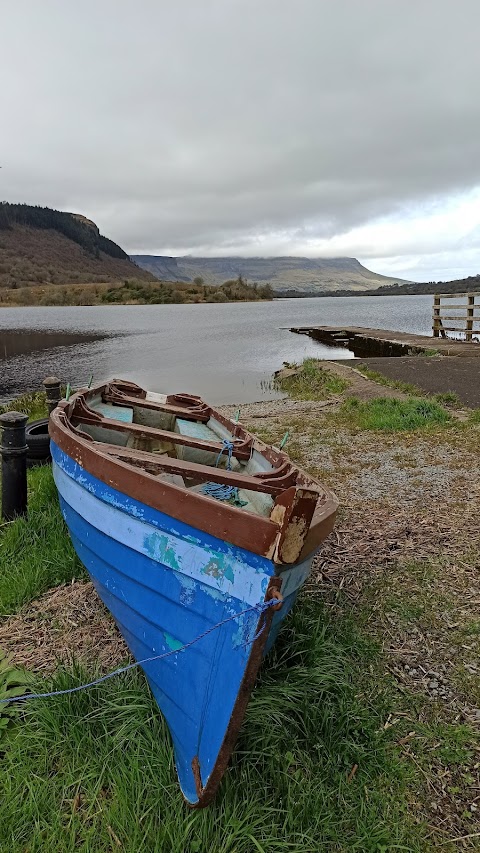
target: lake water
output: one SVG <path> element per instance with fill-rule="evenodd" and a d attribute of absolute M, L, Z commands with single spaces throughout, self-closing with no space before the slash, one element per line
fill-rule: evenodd
<path fill-rule="evenodd" d="M 44 377 L 52 373 L 75 385 L 85 384 L 93 373 L 95 381 L 116 377 L 131 379 L 150 389 L 167 393 L 183 391 L 199 394 L 212 403 L 247 402 L 280 396 L 271 388 L 272 375 L 285 361 L 297 362 L 308 356 L 320 358 L 352 358 L 349 350 L 328 348 L 304 336 L 291 333 L 288 327 L 315 325 L 354 325 L 431 334 L 431 296 L 322 298 L 277 300 L 272 302 L 185 305 L 0 308 L 0 403 L 24 391 L 38 389 Z"/>

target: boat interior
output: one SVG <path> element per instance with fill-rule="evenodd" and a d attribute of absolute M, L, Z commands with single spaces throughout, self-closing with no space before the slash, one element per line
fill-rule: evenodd
<path fill-rule="evenodd" d="M 266 518 L 270 517 L 278 497 L 298 484 L 314 490 L 315 503 L 320 491 L 313 482 L 300 482 L 298 470 L 282 452 L 268 447 L 252 436 L 239 424 L 235 424 L 211 408 L 199 398 L 188 395 L 162 395 L 145 391 L 133 383 L 114 381 L 76 394 L 69 405 L 68 424 L 77 434 L 99 445 L 99 449 L 183 489 L 204 494 L 206 483 L 235 487 L 235 497 L 229 501 L 240 509 Z"/>

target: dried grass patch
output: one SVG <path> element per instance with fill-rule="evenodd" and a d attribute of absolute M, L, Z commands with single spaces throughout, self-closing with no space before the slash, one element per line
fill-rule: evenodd
<path fill-rule="evenodd" d="M 101 672 L 106 672 L 117 666 L 122 661 L 130 657 L 128 649 L 111 617 L 97 595 L 91 582 L 75 581 L 55 588 L 23 608 L 21 612 L 4 620 L 0 625 L 0 647 L 10 654 L 16 666 L 21 666 L 31 671 L 47 674 L 53 672 L 60 663 L 67 664 L 74 660 L 90 666 L 94 664 Z"/>

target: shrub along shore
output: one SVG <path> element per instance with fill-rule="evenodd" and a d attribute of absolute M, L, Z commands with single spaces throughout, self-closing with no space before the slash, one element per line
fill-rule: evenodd
<path fill-rule="evenodd" d="M 95 281 L 91 283 L 57 285 L 42 285 L 26 287 L 13 287 L 0 289 L 0 307 L 40 305 L 39 306 L 133 304 L 189 304 L 246 301 L 267 301 L 273 299 L 273 291 L 269 284 L 248 283 L 240 275 L 237 279 L 227 281 L 219 287 L 209 286 L 200 277 L 189 283 L 179 282 L 151 282 L 142 280 L 130 279 L 113 283 L 109 282 Z"/>
<path fill-rule="evenodd" d="M 336 530 L 320 553 L 312 578 L 262 669 L 233 758 L 215 803 L 205 811 L 192 812 L 183 803 L 176 781 L 168 734 L 141 672 L 125 674 L 90 690 L 69 696 L 0 707 L 0 851 L 153 851 L 215 853 L 359 851 L 373 853 L 477 850 L 480 837 L 478 826 L 480 682 L 476 668 L 480 636 L 476 606 L 480 593 L 476 562 L 480 543 L 475 503 L 480 496 L 479 414 L 447 408 L 440 401 L 382 386 L 367 378 L 368 395 L 351 379 L 348 367 L 322 366 L 310 360 L 290 377 L 276 380 L 289 399 L 243 406 L 240 419 L 264 439 L 277 445 L 288 428 L 287 452 L 338 492 L 342 506 Z M 87 576 L 73 550 L 60 513 L 49 467 L 29 471 L 29 517 L 0 527 L 0 647 L 9 653 L 10 664 L 0 657 L 0 698 L 10 689 L 59 689 L 88 681 L 103 669 L 98 657 L 84 651 L 72 616 L 48 606 L 54 595 L 77 603 Z M 104 646 L 111 644 L 109 667 L 119 666 L 127 655 L 108 616 L 99 605 L 97 631 L 104 625 Z M 37 418 L 43 415 L 41 395 L 32 395 L 14 404 Z M 37 640 L 25 644 L 24 634 L 34 623 Z"/>

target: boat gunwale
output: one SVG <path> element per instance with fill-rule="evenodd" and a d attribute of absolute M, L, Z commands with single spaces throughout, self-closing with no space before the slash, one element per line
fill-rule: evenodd
<path fill-rule="evenodd" d="M 134 499 L 184 523 L 226 542 L 272 560 L 281 525 L 269 519 L 241 510 L 229 504 L 215 502 L 206 495 L 190 492 L 183 488 L 153 475 L 142 469 L 136 468 L 117 458 L 104 453 L 92 441 L 70 431 L 61 418 L 62 408 L 58 406 L 50 416 L 49 427 L 50 438 L 61 450 L 89 473 L 107 485 Z"/>
<path fill-rule="evenodd" d="M 280 462 L 288 463 L 297 475 L 295 486 L 285 485 L 280 493 L 269 518 L 220 502 L 198 492 L 193 492 L 162 479 L 112 454 L 123 452 L 125 448 L 111 445 L 109 454 L 87 434 L 77 430 L 70 420 L 77 402 L 81 399 L 86 403 L 89 399 L 115 383 L 125 384 L 118 380 L 107 383 L 99 383 L 89 389 L 80 389 L 67 401 L 63 400 L 50 416 L 49 430 L 51 439 L 69 456 L 92 475 L 121 492 L 134 498 L 161 512 L 228 543 L 273 560 L 282 570 L 301 561 L 317 549 L 333 527 L 338 505 L 335 494 L 291 462 L 287 455 L 266 445 L 240 425 L 231 421 L 196 397 L 189 395 L 169 395 L 166 400 L 191 398 L 195 404 L 194 408 L 208 409 L 209 415 L 229 429 L 235 428 L 239 438 L 252 442 L 252 446 L 272 464 Z M 296 489 L 312 489 L 318 493 L 317 503 L 305 535 L 302 549 L 294 563 L 285 563 L 278 558 L 277 550 L 289 515 L 289 508 L 281 498 L 288 490 L 292 492 L 292 506 Z M 266 491 L 262 478 L 268 479 L 272 472 L 266 471 L 251 478 L 255 483 L 255 490 Z M 159 455 L 136 451 L 145 461 L 160 462 Z M 138 395 L 134 405 L 144 405 L 144 399 Z M 138 386 L 134 386 L 138 393 L 147 394 Z M 197 419 L 197 413 L 191 413 L 192 418 Z M 278 505 L 280 512 L 274 513 Z"/>

